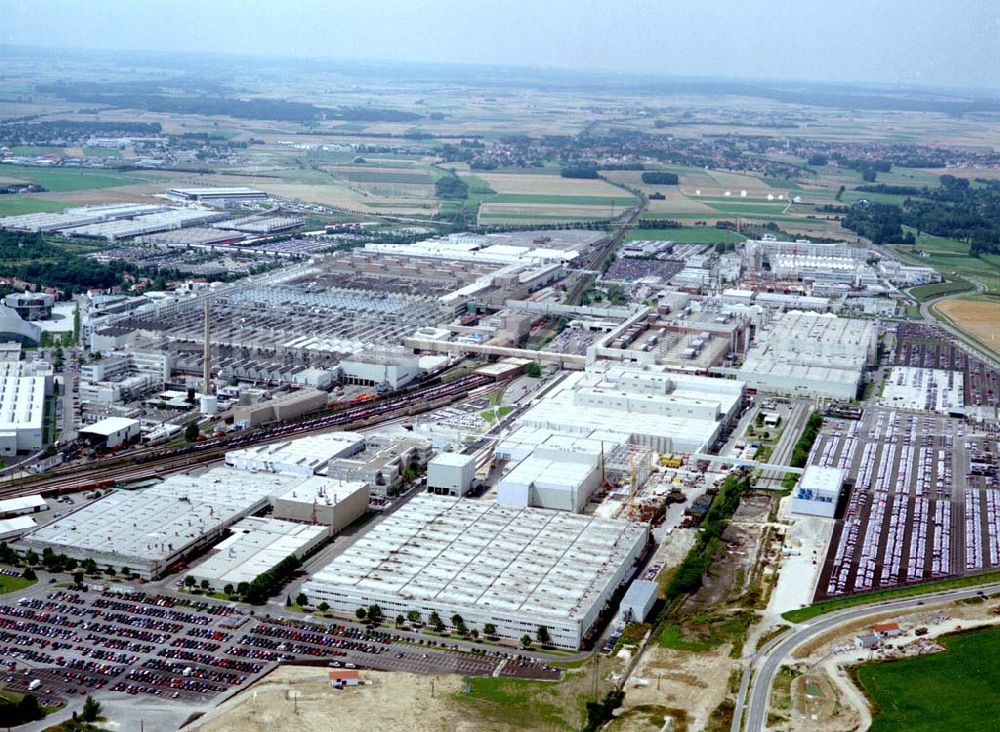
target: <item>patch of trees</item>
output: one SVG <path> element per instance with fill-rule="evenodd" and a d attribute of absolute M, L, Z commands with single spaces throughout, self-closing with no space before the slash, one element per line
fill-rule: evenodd
<path fill-rule="evenodd" d="M 573 179 L 595 179 L 599 177 L 597 164 L 591 162 L 587 163 L 582 163 L 567 165 L 561 168 L 560 173 L 561 177 Z"/>
<path fill-rule="evenodd" d="M 886 194 L 908 196 L 918 196 L 927 194 L 927 187 L 906 186 L 883 184 L 865 184 L 857 187 L 855 190 L 861 192 Z"/>
<path fill-rule="evenodd" d="M 32 259 L 62 257 L 63 251 L 59 248 L 46 241 L 43 237 L 36 233 L 14 231 L 10 230 L 0 230 L 0 261 L 14 261 Z"/>
<path fill-rule="evenodd" d="M 818 412 L 813 412 L 808 420 L 802 434 L 793 449 L 790 462 L 791 466 L 799 468 L 805 467 L 809 454 L 823 424 L 823 419 L 822 414 Z"/>
<path fill-rule="evenodd" d="M 841 223 L 843 227 L 871 240 L 874 244 L 883 244 L 888 242 L 903 243 L 913 243 L 913 236 L 904 234 L 902 230 L 903 218 L 900 207 L 894 205 L 873 203 L 867 207 L 852 206 L 844 217 Z"/>
<path fill-rule="evenodd" d="M 639 229 L 661 230 L 670 229 L 680 229 L 684 228 L 684 224 L 677 220 L 663 219 L 640 219 L 639 224 Z"/>
<path fill-rule="evenodd" d="M 242 582 L 237 586 L 237 592 L 245 602 L 257 605 L 263 604 L 285 584 L 289 581 L 302 566 L 301 560 L 294 556 L 289 556 L 284 559 L 273 568 L 261 574 L 250 583 Z"/>
<path fill-rule="evenodd" d="M 0 726 L 7 727 L 13 727 L 30 722 L 40 720 L 46 716 L 44 710 L 33 694 L 26 694 L 17 702 L 10 701 L 4 698 L 0 698 Z"/>
<path fill-rule="evenodd" d="M 742 494 L 749 489 L 749 479 L 744 475 L 730 474 L 723 482 L 702 522 L 696 541 L 667 587 L 665 595 L 668 603 L 695 592 L 701 587 L 703 578 L 710 566 L 722 536 L 732 516 L 738 508 Z"/>
<path fill-rule="evenodd" d="M 621 706 L 624 700 L 624 691 L 616 689 L 609 692 L 600 702 L 590 701 L 586 703 L 587 720 L 583 728 L 584 732 L 596 732 L 613 719 L 615 710 Z"/>
<path fill-rule="evenodd" d="M 676 173 L 657 171 L 647 171 L 642 174 L 642 183 L 649 185 L 677 185 L 680 179 Z"/>
<path fill-rule="evenodd" d="M 807 164 L 811 166 L 821 167 L 828 164 L 828 159 L 825 155 L 819 154 L 813 154 L 807 159 Z"/>
<path fill-rule="evenodd" d="M 460 200 L 467 199 L 469 191 L 466 183 L 453 173 L 440 177 L 435 183 L 435 197 L 450 200 Z"/>
<path fill-rule="evenodd" d="M 636 161 L 634 162 L 610 163 L 600 164 L 599 169 L 605 171 L 642 171 L 645 169 L 645 165 L 641 162 Z"/>
<path fill-rule="evenodd" d="M 48 120 L 30 123 L 18 122 L 8 122 L 0 124 L 0 142 L 20 144 L 44 144 L 54 140 L 78 140 L 91 137 L 158 137 L 162 131 L 161 124 L 154 122 L 95 122 L 62 120 Z"/>

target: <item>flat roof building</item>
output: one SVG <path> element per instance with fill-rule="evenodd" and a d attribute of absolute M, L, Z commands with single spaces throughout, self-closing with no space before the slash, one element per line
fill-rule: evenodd
<path fill-rule="evenodd" d="M 845 471 L 840 468 L 813 465 L 809 465 L 805 469 L 797 486 L 792 496 L 791 509 L 792 513 L 834 518 L 841 491 L 844 481 Z"/>
<path fill-rule="evenodd" d="M 365 448 L 364 436 L 348 432 L 330 432 L 298 438 L 293 440 L 244 448 L 226 453 L 226 464 L 237 469 L 309 475 L 317 473 L 325 469 L 332 460 L 353 456 Z"/>
<path fill-rule="evenodd" d="M 140 436 L 140 424 L 139 420 L 120 417 L 108 417 L 79 430 L 80 434 L 94 442 L 111 449 L 132 443 L 138 440 Z"/>
<path fill-rule="evenodd" d="M 433 457 L 427 464 L 427 486 L 432 492 L 463 497 L 470 489 L 475 477 L 475 456 L 460 453 L 444 452 Z"/>
<path fill-rule="evenodd" d="M 182 474 L 172 475 L 159 484 L 138 491 L 115 491 L 26 535 L 19 544 L 23 548 L 32 548 L 40 554 L 46 547 L 80 560 L 91 558 L 100 565 L 125 566 L 146 579 L 158 578 L 172 565 L 222 536 L 226 529 L 239 520 L 268 506 L 273 498 L 305 479 L 300 476 L 260 473 L 256 474 L 220 467 L 198 475 Z"/>
<path fill-rule="evenodd" d="M 17 454 L 34 453 L 44 448 L 46 435 L 43 424 L 46 398 L 52 394 L 52 375 L 44 374 L 26 362 L 0 362 L 0 456 L 12 456 Z"/>
<path fill-rule="evenodd" d="M 583 372 L 570 373 L 537 403 L 516 420 L 517 426 L 538 428 L 585 438 L 593 433 L 609 432 L 624 436 L 624 441 L 664 453 L 705 451 L 715 443 L 742 404 L 744 384 L 740 381 L 706 377 L 671 372 L 664 366 L 607 365 L 599 362 Z"/>
<path fill-rule="evenodd" d="M 174 188 L 167 191 L 168 195 L 192 201 L 221 200 L 252 200 L 267 199 L 268 193 L 247 187 L 197 187 L 195 188 Z"/>
<path fill-rule="evenodd" d="M 215 546 L 206 560 L 191 569 L 187 574 L 199 582 L 208 580 L 211 590 L 217 592 L 231 584 L 235 588 L 242 582 L 249 583 L 290 556 L 301 558 L 308 554 L 323 542 L 329 533 L 322 527 L 302 524 L 270 518 L 249 517 L 243 519 L 231 527 L 231 535 Z"/>
<path fill-rule="evenodd" d="M 749 350 L 738 376 L 755 390 L 795 396 L 855 399 L 861 387 L 864 371 L 874 364 L 877 344 L 877 327 L 873 321 L 841 318 L 832 315 L 794 311 L 778 315 L 767 327 L 758 331 L 754 345 Z"/>
<path fill-rule="evenodd" d="M 360 481 L 345 481 L 319 476 L 311 476 L 304 481 L 291 486 L 288 490 L 275 498 L 273 515 L 276 518 L 321 525 L 331 534 L 342 530 L 365 514 L 368 509 L 370 490 L 368 484 Z"/>
<path fill-rule="evenodd" d="M 0 519 L 41 512 L 50 509 L 44 498 L 38 494 L 31 495 L 13 498 L 0 501 Z"/>
<path fill-rule="evenodd" d="M 655 604 L 659 593 L 659 585 L 656 581 L 634 580 L 629 586 L 619 605 L 619 618 L 622 623 L 639 623 L 644 622 Z"/>
<path fill-rule="evenodd" d="M 420 493 L 380 522 L 303 585 L 302 591 L 314 602 L 327 602 L 336 612 L 353 615 L 356 608 L 378 604 L 388 618 L 415 609 L 425 618 L 434 611 L 444 619 L 459 613 L 468 627 L 481 629 L 487 622 L 496 626 L 497 636 L 514 641 L 526 634 L 534 636 L 539 626 L 546 625 L 554 646 L 576 649 L 596 630 L 597 621 L 618 588 L 630 580 L 648 544 L 648 529 L 645 525 L 533 508 L 513 508 L 490 502 L 456 499 Z"/>

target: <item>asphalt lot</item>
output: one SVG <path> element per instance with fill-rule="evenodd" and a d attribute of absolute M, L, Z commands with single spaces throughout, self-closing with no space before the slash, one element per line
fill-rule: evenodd
<path fill-rule="evenodd" d="M 561 672 L 531 655 L 490 648 L 473 653 L 455 643 L 453 649 L 438 646 L 444 640 L 413 639 L 409 635 L 335 623 L 251 614 L 255 609 L 193 597 L 149 593 L 124 587 L 102 592 L 60 588 L 42 583 L 4 597 L 0 603 L 0 655 L 4 688 L 14 692 L 33 691 L 43 704 L 59 707 L 75 705 L 88 693 L 100 699 L 116 695 L 153 698 L 200 709 L 247 685 L 280 663 L 301 663 L 429 674 L 495 675 L 528 678 L 557 679 Z"/>

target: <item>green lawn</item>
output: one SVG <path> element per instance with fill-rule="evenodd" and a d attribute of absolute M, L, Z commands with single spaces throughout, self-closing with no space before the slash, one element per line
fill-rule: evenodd
<path fill-rule="evenodd" d="M 507 406 L 500 406 L 495 411 L 492 409 L 484 410 L 481 415 L 485 421 L 491 425 L 493 425 L 497 418 L 501 419 L 511 412 L 514 408 Z"/>
<path fill-rule="evenodd" d="M 62 211 L 68 204 L 37 198 L 31 198 L 15 194 L 0 196 L 0 216 L 10 216 L 34 213 Z"/>
<path fill-rule="evenodd" d="M 475 710 L 477 717 L 502 722 L 509 727 L 525 729 L 572 730 L 577 728 L 578 719 L 570 719 L 564 706 L 559 704 L 559 686 L 550 682 L 486 677 L 468 678 L 470 693 L 458 693 L 452 698 L 462 706 Z"/>
<path fill-rule="evenodd" d="M 919 301 L 924 301 L 945 295 L 968 291 L 974 289 L 971 284 L 963 280 L 958 280 L 954 281 L 947 281 L 917 286 L 910 290 L 910 294 Z"/>
<path fill-rule="evenodd" d="M 38 580 L 28 580 L 21 577 L 14 577 L 6 575 L 0 575 L 0 594 L 4 594 L 17 591 L 22 590 L 34 584 Z"/>
<path fill-rule="evenodd" d="M 0 173 L 4 176 L 35 183 L 53 192 L 67 192 L 81 190 L 106 188 L 147 183 L 155 179 L 150 177 L 99 169 L 48 168 L 24 166 L 5 165 L 0 168 Z"/>
<path fill-rule="evenodd" d="M 937 732 L 941 730 L 997 730 L 1000 716 L 1000 694 L 996 693 L 997 680 L 1000 676 L 1000 627 L 939 638 L 946 648 L 944 652 L 887 663 L 880 662 L 865 664 L 856 669 L 857 678 L 877 709 L 869 732 L 884 732 L 899 730 L 910 732 Z"/>
<path fill-rule="evenodd" d="M 702 227 L 690 227 L 681 229 L 634 229 L 628 232 L 625 241 L 644 240 L 667 240 L 679 243 L 701 243 L 708 244 L 736 242 L 744 241 L 747 237 L 731 230 Z"/>

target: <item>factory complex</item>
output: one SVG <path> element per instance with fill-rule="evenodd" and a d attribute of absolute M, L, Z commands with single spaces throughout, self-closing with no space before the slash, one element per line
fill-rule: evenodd
<path fill-rule="evenodd" d="M 875 322 L 800 311 L 790 311 L 777 316 L 759 333 L 739 370 L 739 378 L 746 382 L 748 388 L 785 395 L 852 400 L 859 396 L 866 369 L 874 365 L 878 333 Z"/>
<path fill-rule="evenodd" d="M 303 590 L 314 602 L 326 602 L 336 611 L 350 615 L 356 608 L 377 604 L 389 618 L 416 609 L 425 620 L 434 611 L 444 618 L 458 612 L 469 628 L 495 624 L 497 637 L 514 640 L 535 634 L 539 626 L 547 627 L 554 646 L 577 649 L 595 627 L 617 590 L 630 579 L 647 548 L 648 529 L 642 525 L 532 508 L 514 508 L 496 503 L 420 494 L 379 523 L 303 585 Z"/>

